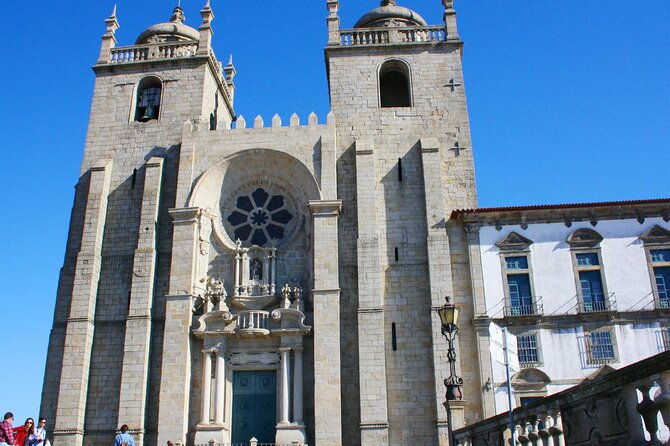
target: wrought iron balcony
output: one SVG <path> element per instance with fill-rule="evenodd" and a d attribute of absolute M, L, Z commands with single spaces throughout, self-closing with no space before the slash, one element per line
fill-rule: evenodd
<path fill-rule="evenodd" d="M 610 312 L 617 310 L 615 295 L 614 293 L 592 293 L 588 294 L 577 294 L 577 313 L 583 313 Z"/>
<path fill-rule="evenodd" d="M 670 296 L 664 295 L 666 296 L 662 296 L 655 299 L 655 306 L 657 310 L 660 309 L 670 309 Z"/>
<path fill-rule="evenodd" d="M 543 305 L 541 296 L 526 296 L 528 297 L 516 298 L 505 302 L 504 313 L 505 317 L 535 316 L 543 315 Z"/>

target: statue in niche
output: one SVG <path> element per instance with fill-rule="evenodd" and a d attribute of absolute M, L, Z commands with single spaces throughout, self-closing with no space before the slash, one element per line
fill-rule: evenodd
<path fill-rule="evenodd" d="M 251 280 L 260 281 L 263 276 L 263 264 L 261 260 L 257 258 L 251 261 L 250 266 L 250 278 Z"/>

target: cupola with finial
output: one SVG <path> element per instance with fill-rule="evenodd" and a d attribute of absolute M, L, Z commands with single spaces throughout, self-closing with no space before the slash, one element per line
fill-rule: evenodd
<path fill-rule="evenodd" d="M 159 23 L 151 26 L 140 34 L 136 41 L 136 45 L 148 43 L 176 42 L 190 40 L 200 40 L 200 33 L 195 29 L 184 24 L 185 19 L 184 11 L 180 6 L 176 6 L 173 11 L 173 14 L 169 22 Z"/>
<path fill-rule="evenodd" d="M 367 13 L 357 21 L 353 28 L 391 27 L 408 26 L 426 26 L 427 22 L 417 13 L 405 7 L 397 5 L 397 0 L 382 0 L 380 6 Z"/>

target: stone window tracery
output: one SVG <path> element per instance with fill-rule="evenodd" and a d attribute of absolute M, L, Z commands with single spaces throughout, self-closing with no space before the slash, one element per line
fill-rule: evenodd
<path fill-rule="evenodd" d="M 263 188 L 259 187 L 249 194 L 238 197 L 235 204 L 235 209 L 228 215 L 227 220 L 234 229 L 234 238 L 244 242 L 248 242 L 253 245 L 264 246 L 271 240 L 279 240 L 284 238 L 287 224 L 295 217 L 286 207 L 286 201 L 283 196 L 278 194 L 272 195 Z"/>

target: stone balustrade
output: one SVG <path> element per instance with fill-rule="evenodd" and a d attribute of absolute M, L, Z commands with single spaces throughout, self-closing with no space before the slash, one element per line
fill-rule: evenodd
<path fill-rule="evenodd" d="M 515 445 L 528 446 L 555 446 L 605 444 L 610 445 L 659 445 L 668 440 L 670 431 L 670 352 L 665 352 L 616 371 L 602 375 L 559 393 L 549 396 L 513 411 L 516 435 Z M 464 446 L 493 446 L 512 445 L 508 413 L 504 413 L 453 432 L 456 444 Z"/>
<path fill-rule="evenodd" d="M 405 44 L 427 42 L 425 43 L 441 42 L 446 40 L 446 33 L 444 27 L 436 26 L 429 26 L 425 27 L 409 27 L 387 28 L 367 28 L 344 30 L 340 30 L 340 44 L 343 46 L 352 46 L 392 44 Z"/>
<path fill-rule="evenodd" d="M 249 331 L 253 332 L 258 331 L 268 331 L 268 324 L 269 312 L 260 310 L 245 310 L 247 311 L 242 311 L 236 315 L 237 319 L 237 328 L 241 331 Z"/>
<path fill-rule="evenodd" d="M 190 41 L 188 42 L 174 42 L 139 45 L 119 47 L 110 49 L 109 64 L 118 64 L 153 60 L 164 59 L 174 59 L 195 56 L 198 46 L 198 41 Z"/>

